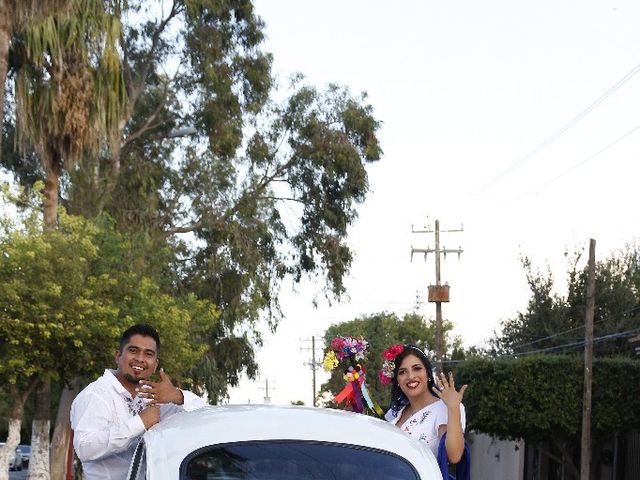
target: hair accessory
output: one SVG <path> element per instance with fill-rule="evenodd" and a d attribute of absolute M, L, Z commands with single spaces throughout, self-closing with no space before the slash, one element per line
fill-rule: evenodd
<path fill-rule="evenodd" d="M 379 373 L 379 378 L 382 384 L 388 385 L 391 384 L 394 377 L 395 364 L 395 360 L 404 350 L 404 346 L 401 344 L 395 344 L 383 351 L 382 355 L 385 360 Z"/>
<path fill-rule="evenodd" d="M 335 404 L 345 402 L 345 407 L 362 414 L 366 406 L 380 416 L 384 415 L 383 409 L 372 399 L 367 388 L 365 370 L 363 364 L 368 348 L 368 342 L 362 337 L 339 336 L 332 340 L 323 360 L 324 369 L 329 372 L 335 369 L 341 362 L 346 363 L 344 370 L 344 378 L 347 383 L 343 390 L 334 397 Z"/>

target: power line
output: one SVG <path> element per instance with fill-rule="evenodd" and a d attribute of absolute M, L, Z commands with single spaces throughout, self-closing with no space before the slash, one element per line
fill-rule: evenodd
<path fill-rule="evenodd" d="M 578 348 L 584 346 L 585 342 L 584 339 L 578 341 L 569 343 L 526 352 L 506 354 L 502 354 L 490 358 L 501 358 L 520 357 L 540 353 L 546 353 L 558 350 L 573 348 Z M 605 341 L 629 337 L 640 333 L 640 328 L 605 335 L 593 338 L 593 343 L 601 343 Z M 443 363 L 450 364 L 463 363 L 469 360 L 444 360 Z"/>
<path fill-rule="evenodd" d="M 539 144 L 523 157 L 508 167 L 492 179 L 476 190 L 475 195 L 485 192 L 491 186 L 532 158 L 538 154 L 551 144 L 604 101 L 640 71 L 640 63 L 630 71 L 580 113 L 544 141 Z"/>
<path fill-rule="evenodd" d="M 615 140 L 588 157 L 561 173 L 535 188 L 530 190 L 523 194 L 520 198 L 542 189 L 566 175 L 572 172 L 589 161 L 600 155 L 640 129 L 640 125 L 633 128 Z"/>
<path fill-rule="evenodd" d="M 547 352 L 567 348 L 583 347 L 586 341 L 583 339 L 578 341 L 562 345 L 554 346 L 536 350 L 519 353 L 501 355 L 508 357 L 529 355 L 537 353 Z M 593 338 L 593 343 L 600 343 L 604 341 L 620 338 L 630 337 L 640 332 L 639 328 L 605 335 Z"/>
<path fill-rule="evenodd" d="M 499 355 L 498 357 L 508 357 L 523 356 L 538 353 L 548 352 L 556 350 L 560 350 L 568 348 L 582 347 L 585 343 L 584 339 L 565 344 L 548 347 L 540 349 L 523 352 Z M 635 328 L 637 329 L 628 330 L 624 332 L 618 332 L 593 338 L 593 343 L 598 343 L 600 342 L 618 338 L 623 338 L 628 337 L 640 332 L 640 328 Z"/>
<path fill-rule="evenodd" d="M 581 325 L 562 332 L 539 338 L 530 342 L 524 343 L 510 348 L 514 349 L 514 350 L 523 348 L 523 347 L 531 345 L 545 341 L 565 334 L 570 333 L 576 330 L 584 329 L 585 325 Z M 603 318 L 594 324 L 599 324 L 607 320 Z"/>
<path fill-rule="evenodd" d="M 529 342 L 512 347 L 512 349 L 519 349 L 533 344 L 538 343 L 572 332 L 576 330 L 585 329 L 585 324 L 566 330 L 562 332 L 538 338 Z M 637 305 L 627 310 L 622 312 L 616 313 L 616 319 L 619 319 L 619 317 L 632 313 L 640 309 L 640 305 Z M 604 318 L 594 323 L 594 325 L 598 325 L 604 322 L 612 321 L 615 317 L 610 317 L 608 318 Z"/>

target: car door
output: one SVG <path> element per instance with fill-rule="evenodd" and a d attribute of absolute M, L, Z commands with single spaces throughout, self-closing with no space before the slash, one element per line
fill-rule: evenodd
<path fill-rule="evenodd" d="M 146 476 L 145 474 L 145 470 L 146 451 L 144 439 L 141 439 L 136 448 L 132 460 L 127 477 L 127 480 L 145 480 Z"/>

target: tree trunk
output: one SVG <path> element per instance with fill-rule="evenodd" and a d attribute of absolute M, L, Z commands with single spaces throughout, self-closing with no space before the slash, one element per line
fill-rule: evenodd
<path fill-rule="evenodd" d="M 51 380 L 43 380 L 40 384 L 37 393 L 35 405 L 34 419 L 32 423 L 32 436 L 31 453 L 27 480 L 50 480 L 50 434 Z M 61 172 L 60 161 L 56 154 L 52 152 L 43 152 L 41 160 L 45 168 L 45 180 L 43 214 L 45 231 L 54 231 L 57 227 L 57 217 L 59 182 Z"/>
<path fill-rule="evenodd" d="M 4 123 L 4 115 L 5 93 L 6 83 L 8 68 L 8 56 L 10 43 L 12 35 L 14 14 L 14 9 L 13 0 L 0 0 L 0 129 Z M 0 157 L 1 159 L 2 136 L 0 134 Z"/>
<path fill-rule="evenodd" d="M 14 397 L 14 405 L 12 409 L 11 415 L 8 421 L 8 434 L 5 446 L 0 448 L 0 480 L 8 480 L 9 464 L 10 457 L 17 446 L 20 442 L 20 431 L 24 408 L 24 404 L 18 401 Z"/>
<path fill-rule="evenodd" d="M 34 419 L 32 425 L 32 447 L 27 480 L 50 480 L 50 436 L 51 380 L 43 380 L 40 385 L 37 392 Z M 54 231 L 57 227 L 57 216 L 59 185 L 61 170 L 61 160 L 57 152 L 45 148 L 44 151 L 39 152 L 45 171 L 45 180 L 43 214 L 45 231 Z"/>
<path fill-rule="evenodd" d="M 96 209 L 94 213 L 95 215 L 99 215 L 104 212 L 105 205 L 111 200 L 111 197 L 118 181 L 118 177 L 120 173 L 122 148 L 121 141 L 114 142 L 110 156 L 110 169 L 105 174 L 106 177 L 104 183 L 103 181 L 104 186 L 98 195 L 98 199 L 96 203 Z"/>
<path fill-rule="evenodd" d="M 43 209 L 45 230 L 55 230 L 57 227 L 57 212 L 58 204 L 59 182 L 61 172 L 60 163 L 53 153 L 50 158 L 46 160 L 42 159 L 46 167 L 45 169 L 46 173 L 44 195 L 44 202 Z"/>
<path fill-rule="evenodd" d="M 9 388 L 11 396 L 11 400 L 13 404 L 8 421 L 8 434 L 5 446 L 0 449 L 0 480 L 8 480 L 9 462 L 9 455 L 12 454 L 16 447 L 20 442 L 20 432 L 22 420 L 24 412 L 24 405 L 26 401 L 36 384 L 36 380 L 32 380 L 24 391 L 20 392 L 18 388 L 15 384 L 10 384 Z"/>
<path fill-rule="evenodd" d="M 34 415 L 34 419 L 32 425 L 32 434 L 31 453 L 29 465 L 28 480 L 50 480 L 49 457 L 50 412 L 51 400 L 51 381 L 47 380 L 41 382 L 36 392 L 36 398 Z"/>
<path fill-rule="evenodd" d="M 55 427 L 51 444 L 51 476 L 53 480 L 65 480 L 67 471 L 67 462 L 71 436 L 70 413 L 71 405 L 79 390 L 77 381 L 73 381 L 70 387 L 65 387 L 62 392 L 58 409 Z"/>
<path fill-rule="evenodd" d="M 20 441 L 20 432 L 22 416 L 22 412 L 20 412 L 20 418 L 15 418 L 13 411 L 11 417 L 8 421 L 8 434 L 5 446 L 0 448 L 0 480 L 8 480 L 9 464 L 9 460 Z"/>

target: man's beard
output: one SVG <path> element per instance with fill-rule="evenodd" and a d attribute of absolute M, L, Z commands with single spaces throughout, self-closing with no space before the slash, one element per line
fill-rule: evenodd
<path fill-rule="evenodd" d="M 137 378 L 131 374 L 127 373 L 124 375 L 124 379 L 131 383 L 136 385 L 140 383 L 141 378 Z"/>

